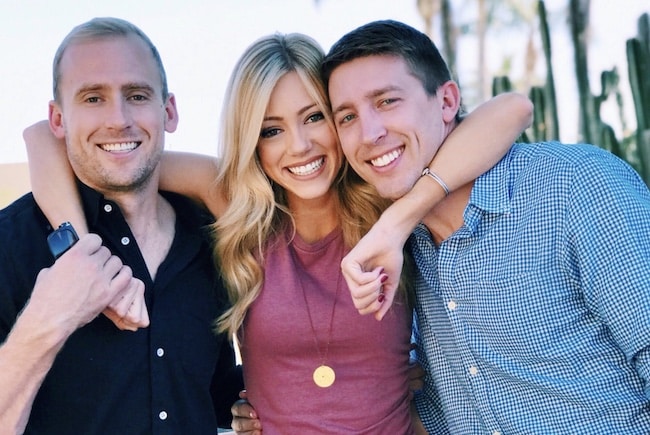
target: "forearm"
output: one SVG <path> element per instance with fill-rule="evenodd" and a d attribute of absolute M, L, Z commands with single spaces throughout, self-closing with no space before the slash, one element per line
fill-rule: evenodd
<path fill-rule="evenodd" d="M 482 104 L 469 114 L 463 120 L 447 137 L 429 167 L 431 171 L 438 175 L 452 191 L 470 182 L 493 167 L 507 152 L 513 143 L 532 122 L 533 110 L 532 102 L 524 95 L 510 92 L 498 95 Z"/>
<path fill-rule="evenodd" d="M 74 174 L 68 160 L 64 141 L 58 139 L 52 134 L 46 121 L 42 121 L 27 128 L 23 134 L 27 152 L 31 185 L 34 198 L 52 226 L 55 228 L 65 221 L 71 222 L 79 235 L 87 234 L 88 230 Z"/>
<path fill-rule="evenodd" d="M 402 247 L 415 227 L 431 210 L 434 206 L 446 197 L 446 193 L 441 186 L 434 183 L 421 177 L 415 184 L 411 190 L 388 207 L 382 214 L 379 219 L 372 228 L 374 234 L 372 238 L 378 238 L 386 237 L 385 241 L 391 239 L 396 246 Z"/>
<path fill-rule="evenodd" d="M 429 166 L 429 170 L 442 180 L 442 184 L 427 176 L 420 177 L 411 190 L 399 199 L 386 210 L 378 222 L 375 229 L 390 235 L 397 235 L 403 243 L 415 226 L 441 201 L 447 196 L 443 184 L 451 191 L 470 182 L 494 166 L 506 153 L 516 139 L 532 122 L 532 104 L 527 97 L 514 93 L 507 93 L 498 95 L 480 106 L 465 118 L 448 136 Z"/>
<path fill-rule="evenodd" d="M 225 210 L 226 204 L 222 190 L 215 182 L 218 170 L 218 159 L 206 155 L 192 153 L 164 151 L 161 163 L 160 180 L 159 185 L 161 190 L 166 190 L 178 193 L 188 197 L 208 209 L 216 217 L 221 216 Z"/>
<path fill-rule="evenodd" d="M 34 399 L 57 354 L 64 342 L 64 334 L 45 329 L 45 323 L 27 307 L 19 317 L 12 331 L 5 342 L 0 347 L 0 427 L 3 433 L 22 433 L 28 421 Z"/>

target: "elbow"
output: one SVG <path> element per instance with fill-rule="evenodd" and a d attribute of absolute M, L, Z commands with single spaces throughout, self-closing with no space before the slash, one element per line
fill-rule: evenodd
<path fill-rule="evenodd" d="M 513 113 L 521 122 L 520 126 L 522 131 L 531 126 L 533 122 L 534 106 L 530 98 L 523 94 L 515 92 L 510 92 L 503 94 L 504 98 L 508 98 L 508 106 L 513 108 Z"/>
<path fill-rule="evenodd" d="M 38 145 L 39 139 L 47 135 L 51 135 L 52 133 L 50 129 L 49 123 L 47 120 L 43 120 L 29 126 L 23 130 L 23 138 L 28 154 L 32 149 L 34 147 Z"/>

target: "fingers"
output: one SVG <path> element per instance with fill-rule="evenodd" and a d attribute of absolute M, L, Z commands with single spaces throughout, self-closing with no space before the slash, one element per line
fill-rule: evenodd
<path fill-rule="evenodd" d="M 85 249 L 90 256 L 95 258 L 97 263 L 100 267 L 99 273 L 103 274 L 108 284 L 107 293 L 111 298 L 109 303 L 102 311 L 119 329 L 133 331 L 149 325 L 149 319 L 144 296 L 144 285 L 141 280 L 133 277 L 131 268 L 123 264 L 120 258 L 111 254 L 107 248 L 101 245 L 101 238 L 94 234 L 87 234 L 76 244 L 79 245 L 82 241 L 86 242 L 79 248 Z"/>
<path fill-rule="evenodd" d="M 115 298 L 103 313 L 120 329 L 133 331 L 149 326 L 149 318 L 144 295 L 144 283 L 140 280 L 131 276 L 131 270 L 126 266 L 125 265 L 114 279 L 114 281 L 121 281 L 129 277 L 126 285 L 123 290 L 119 292 Z M 119 287 L 122 283 L 116 282 L 115 285 Z"/>
<path fill-rule="evenodd" d="M 103 256 L 105 261 L 111 256 L 110 251 L 102 245 L 102 241 L 100 237 L 96 234 L 87 234 L 82 236 L 76 244 L 72 246 L 68 252 L 73 252 L 76 250 L 82 252 L 87 255 L 98 255 Z M 65 256 L 62 256 L 61 259 L 65 258 Z"/>
<path fill-rule="evenodd" d="M 132 275 L 132 270 L 127 266 L 122 265 L 118 272 L 112 279 L 110 285 L 113 289 L 115 295 L 108 306 L 117 313 L 120 317 L 124 317 L 127 313 L 137 296 L 138 296 L 133 285 L 135 280 Z"/>
<path fill-rule="evenodd" d="M 252 405 L 246 399 L 241 399 L 236 401 L 231 408 L 231 412 L 233 416 L 231 427 L 237 434 L 256 435 L 261 435 L 262 426 Z"/>
<path fill-rule="evenodd" d="M 360 314 L 365 315 L 375 313 L 376 320 L 381 320 L 390 308 L 395 297 L 399 282 L 393 282 L 388 275 L 384 273 L 383 268 L 379 267 L 370 272 L 363 272 L 360 267 L 352 267 L 348 265 L 348 274 L 346 281 L 352 296 L 353 302 Z"/>
<path fill-rule="evenodd" d="M 233 417 L 238 417 L 248 419 L 258 419 L 257 415 L 254 409 L 250 403 L 245 399 L 238 400 L 232 405 L 231 410 Z"/>
<path fill-rule="evenodd" d="M 370 314 L 375 313 L 376 320 L 381 320 L 391 307 L 398 288 L 403 262 L 402 246 L 388 241 L 384 238 L 370 237 L 368 233 L 343 259 L 341 263 L 341 268 L 356 308 L 362 314 Z M 371 267 L 375 268 L 368 271 Z"/>
<path fill-rule="evenodd" d="M 140 280 L 133 278 L 131 269 L 123 264 L 119 258 L 110 254 L 109 248 L 102 246 L 101 238 L 95 234 L 86 234 L 49 268 L 45 269 L 39 274 L 29 303 L 31 310 L 53 327 L 73 330 L 91 321 L 102 312 L 122 330 L 135 330 L 149 325 L 149 319 L 144 297 L 144 285 Z"/>
<path fill-rule="evenodd" d="M 132 281 L 133 290 L 138 295 L 134 300 L 125 317 L 130 321 L 142 328 L 149 326 L 150 322 L 144 294 L 145 287 L 142 281 L 134 278 Z"/>
<path fill-rule="evenodd" d="M 391 279 L 389 275 L 385 275 L 385 279 L 383 282 L 383 300 L 378 308 L 377 312 L 375 314 L 375 318 L 378 320 L 382 320 L 391 307 L 396 296 L 399 288 L 399 275 L 396 280 Z"/>
<path fill-rule="evenodd" d="M 382 285 L 386 279 L 383 273 L 383 268 L 377 267 L 370 271 L 364 272 L 359 264 L 344 261 L 341 263 L 343 274 L 357 309 L 360 310 L 364 309 L 370 305 L 374 299 L 376 299 L 381 291 Z"/>

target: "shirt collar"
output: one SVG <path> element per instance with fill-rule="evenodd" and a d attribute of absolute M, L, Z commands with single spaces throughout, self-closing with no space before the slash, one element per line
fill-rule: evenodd
<path fill-rule="evenodd" d="M 471 208 L 476 208 L 487 213 L 503 214 L 509 211 L 511 199 L 511 186 L 509 166 L 510 166 L 510 153 L 509 153 L 491 169 L 476 179 L 470 195 L 469 203 L 465 213 Z"/>
<path fill-rule="evenodd" d="M 175 210 L 178 219 L 185 221 L 191 227 L 200 227 L 208 225 L 214 220 L 207 211 L 201 210 L 187 198 L 175 193 L 161 191 L 160 193 L 167 199 Z M 101 194 L 77 179 L 78 188 L 89 228 L 94 227 L 97 223 L 103 209 L 109 204 L 119 210 L 119 206 L 114 202 L 106 198 Z"/>
<path fill-rule="evenodd" d="M 78 180 L 77 179 L 78 190 L 80 194 L 85 214 L 89 228 L 94 227 L 96 224 L 100 214 L 100 208 L 104 206 L 105 202 L 104 196 Z"/>

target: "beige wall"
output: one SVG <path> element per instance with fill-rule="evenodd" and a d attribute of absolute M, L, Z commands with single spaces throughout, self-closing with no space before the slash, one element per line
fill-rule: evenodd
<path fill-rule="evenodd" d="M 30 190 L 30 183 L 27 163 L 13 163 L 9 164 L 0 164 L 0 208 L 3 208 L 19 197 Z"/>

